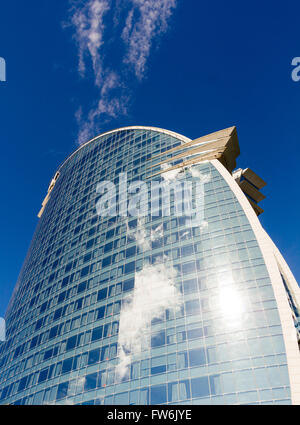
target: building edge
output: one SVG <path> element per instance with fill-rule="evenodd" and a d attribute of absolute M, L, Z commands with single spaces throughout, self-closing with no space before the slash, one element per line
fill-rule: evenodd
<path fill-rule="evenodd" d="M 58 168 L 56 173 L 60 171 L 63 166 L 69 161 L 69 159 L 73 157 L 77 152 L 90 143 L 94 141 L 100 137 L 106 136 L 113 133 L 120 131 L 131 130 L 148 130 L 155 131 L 166 134 L 173 137 L 177 138 L 184 143 L 186 143 L 193 140 L 189 138 L 173 131 L 157 127 L 149 126 L 124 126 L 126 127 L 122 127 L 104 132 L 83 143 L 73 152 L 64 160 Z"/>
<path fill-rule="evenodd" d="M 281 267 L 298 301 L 300 300 L 300 290 L 294 277 L 287 264 L 277 248 L 269 236 L 263 228 L 258 218 L 244 194 L 239 186 L 225 167 L 217 160 L 211 160 L 211 162 L 228 184 L 244 211 L 249 221 L 260 248 L 269 274 L 277 305 L 282 328 L 287 360 L 292 402 L 293 405 L 300 405 L 300 356 L 296 332 L 292 317 L 291 311 L 280 273 L 279 267 Z"/>

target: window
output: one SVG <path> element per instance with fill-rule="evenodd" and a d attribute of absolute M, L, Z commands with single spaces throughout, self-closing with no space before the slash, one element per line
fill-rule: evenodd
<path fill-rule="evenodd" d="M 59 400 L 67 396 L 68 388 L 68 386 L 69 382 L 65 382 L 58 385 L 56 400 Z"/>
<path fill-rule="evenodd" d="M 98 340 L 102 338 L 103 330 L 103 326 L 100 326 L 98 327 L 94 329 L 93 328 L 92 335 L 92 341 L 94 341 Z"/>
<path fill-rule="evenodd" d="M 94 350 L 93 350 L 89 352 L 88 360 L 88 364 L 90 365 L 98 362 L 99 360 L 100 354 L 100 350 L 99 348 Z"/>
<path fill-rule="evenodd" d="M 166 384 L 162 384 L 164 385 L 160 385 L 152 386 L 151 389 L 151 404 L 162 404 L 167 402 L 167 391 Z"/>
<path fill-rule="evenodd" d="M 204 348 L 200 348 L 198 349 L 194 349 L 189 351 L 188 353 L 189 357 L 189 361 L 190 367 L 192 367 L 202 365 L 206 363 L 205 349 Z"/>
<path fill-rule="evenodd" d="M 191 380 L 191 386 L 192 394 L 193 398 L 200 397 L 204 397 L 209 396 L 209 390 L 208 377 L 202 377 L 200 378 L 196 378 Z"/>
<path fill-rule="evenodd" d="M 84 390 L 87 391 L 91 390 L 96 388 L 97 380 L 97 373 L 92 373 L 94 374 L 87 375 L 85 379 Z"/>

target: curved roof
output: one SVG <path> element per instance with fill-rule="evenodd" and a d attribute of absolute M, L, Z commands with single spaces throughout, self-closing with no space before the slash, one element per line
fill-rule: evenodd
<path fill-rule="evenodd" d="M 126 126 L 128 127 L 123 127 L 112 130 L 102 133 L 99 135 L 82 144 L 82 145 L 71 154 L 68 157 L 59 167 L 57 171 L 58 173 L 60 170 L 68 160 L 72 157 L 81 149 L 87 145 L 100 137 L 108 135 L 112 133 L 124 130 L 150 130 L 155 131 L 169 135 L 179 139 L 180 140 L 185 143 L 186 143 L 192 140 L 182 135 L 172 131 L 155 127 L 149 126 Z"/>

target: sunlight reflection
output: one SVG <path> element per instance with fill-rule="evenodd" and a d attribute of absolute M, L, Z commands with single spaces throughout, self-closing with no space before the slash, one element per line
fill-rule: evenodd
<path fill-rule="evenodd" d="M 244 306 L 242 298 L 238 291 L 229 285 L 228 287 L 224 287 L 220 289 L 219 295 L 220 309 L 223 315 L 226 319 L 235 321 L 238 320 L 240 321 L 243 315 L 244 311 Z"/>

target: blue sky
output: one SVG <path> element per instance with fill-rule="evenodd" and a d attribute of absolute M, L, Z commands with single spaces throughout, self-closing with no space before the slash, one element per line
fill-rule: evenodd
<path fill-rule="evenodd" d="M 300 56 L 299 31 L 300 2 L 247 1 L 117 0 L 60 1 L 56 0 L 19 1 L 2 3 L 0 18 L 0 55 L 7 63 L 7 81 L 0 84 L 1 160 L 1 179 L 2 199 L 0 212 L 1 250 L 0 317 L 4 313 L 37 223 L 37 214 L 51 178 L 61 162 L 83 141 L 103 131 L 126 125 L 150 125 L 169 129 L 193 138 L 233 125 L 237 126 L 241 150 L 238 166 L 251 168 L 269 183 L 263 190 L 267 198 L 261 205 L 266 211 L 261 217 L 262 223 L 285 257 L 296 277 L 300 282 L 299 194 L 298 183 L 300 118 L 300 82 L 294 82 L 291 77 L 293 57 Z"/>

